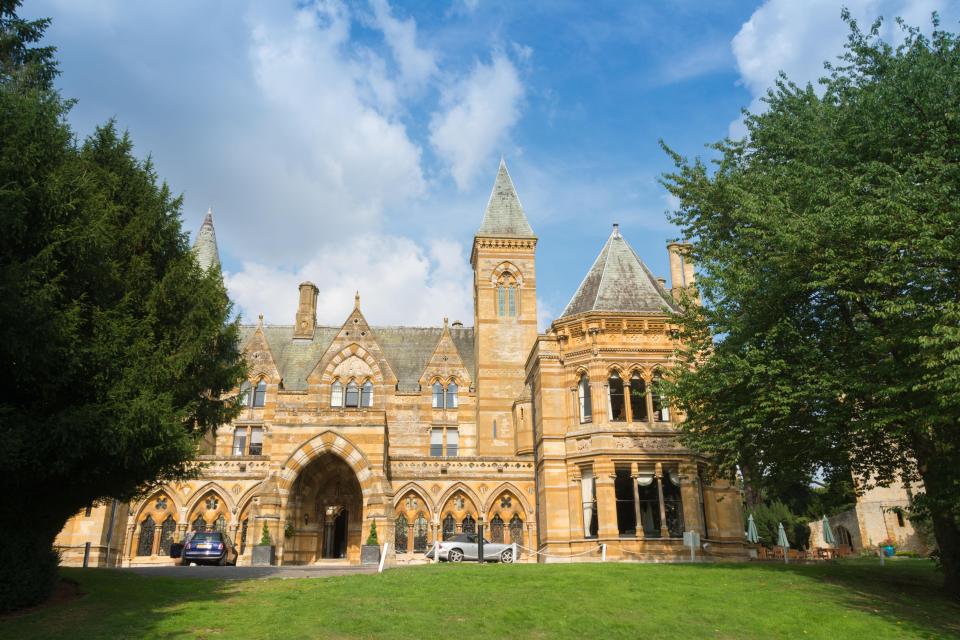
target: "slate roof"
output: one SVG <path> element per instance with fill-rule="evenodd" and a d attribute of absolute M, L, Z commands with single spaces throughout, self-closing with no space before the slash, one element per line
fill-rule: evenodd
<path fill-rule="evenodd" d="M 499 168 L 480 228 L 477 233 L 478 236 L 495 236 L 532 238 L 536 237 L 527 219 L 507 169 L 505 161 L 501 159 Z"/>
<path fill-rule="evenodd" d="M 370 326 L 373 336 L 398 380 L 398 390 L 412 392 L 420 391 L 419 380 L 436 348 L 443 331 L 443 327 L 382 327 Z M 294 327 L 290 325 L 264 325 L 264 333 L 286 390 L 302 391 L 307 389 L 306 378 L 314 369 L 340 331 L 340 327 L 317 326 L 312 340 L 293 339 Z M 476 379 L 474 351 L 474 331 L 472 327 L 449 327 L 450 334 L 465 367 L 472 380 Z M 240 341 L 243 345 L 256 330 L 256 325 L 242 325 L 240 333 Z"/>
<path fill-rule="evenodd" d="M 199 230 L 192 249 L 196 256 L 197 261 L 202 268 L 206 270 L 214 266 L 220 267 L 220 262 L 212 215 L 212 209 L 209 209 Z"/>
<path fill-rule="evenodd" d="M 618 225 L 614 225 L 614 229 L 594 263 L 560 317 L 566 317 L 590 311 L 621 312 L 663 312 L 664 308 L 675 310 L 672 298 L 660 284 L 619 232 Z"/>

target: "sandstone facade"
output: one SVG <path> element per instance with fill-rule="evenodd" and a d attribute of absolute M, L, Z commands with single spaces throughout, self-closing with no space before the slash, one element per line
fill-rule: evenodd
<path fill-rule="evenodd" d="M 197 458 L 203 478 L 163 487 L 137 503 L 99 505 L 69 521 L 58 541 L 67 564 L 79 564 L 90 541 L 89 565 L 170 564 L 169 547 L 195 528 L 223 529 L 236 540 L 246 565 L 265 525 L 281 563 L 360 562 L 360 549 L 374 522 L 380 539 L 392 543 L 391 560 L 414 561 L 439 538 L 484 526 L 486 537 L 522 545 L 524 559 L 546 561 L 599 560 L 602 543 L 609 559 L 671 560 L 683 556 L 682 531 L 699 531 L 710 557 L 746 558 L 740 498 L 735 487 L 707 479 L 707 459 L 677 444 L 675 426 L 680 418 L 657 395 L 657 375 L 669 364 L 674 345 L 670 324 L 676 295 L 693 285 L 693 266 L 684 262 L 684 245 L 670 245 L 672 290 L 653 277 L 616 229 L 565 312 L 544 335 L 537 332 L 535 238 L 505 166 L 502 162 L 472 251 L 475 309 L 472 328 L 445 321 L 439 327 L 385 327 L 368 324 L 359 299 L 340 327 L 316 326 L 317 287 L 304 282 L 289 327 L 258 324 L 243 327 L 243 348 L 250 365 L 250 379 L 236 390 L 246 406 L 239 417 L 206 439 Z M 218 263 L 212 219 L 208 216 L 197 243 L 198 260 L 213 269 Z"/>

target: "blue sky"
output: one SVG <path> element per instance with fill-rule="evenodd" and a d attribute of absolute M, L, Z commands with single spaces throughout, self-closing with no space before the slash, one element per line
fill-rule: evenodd
<path fill-rule="evenodd" d="M 298 282 L 309 279 L 320 287 L 319 322 L 339 325 L 351 309 L 355 289 L 371 324 L 438 325 L 445 316 L 472 324 L 472 277 L 468 262 L 473 233 L 479 226 L 500 156 L 504 156 L 539 242 L 537 276 L 541 325 L 559 315 L 599 251 L 614 221 L 655 274 L 668 275 L 665 244 L 678 235 L 664 214 L 672 204 L 656 178 L 671 166 L 657 144 L 660 138 L 685 155 L 707 155 L 706 144 L 740 132 L 740 108 L 763 109 L 759 99 L 781 68 L 797 81 L 815 80 L 844 42 L 843 5 L 865 24 L 880 14 L 927 26 L 931 11 L 939 11 L 945 26 L 955 31 L 960 10 L 951 0 L 817 0 L 614 2 L 525 2 L 492 0 L 329 2 L 36 0 L 22 10 L 23 15 L 53 17 L 47 40 L 59 48 L 62 93 L 78 100 L 70 119 L 79 136 L 111 117 L 131 133 L 139 155 L 152 155 L 159 174 L 184 198 L 184 226 L 194 235 L 208 207 L 212 207 L 227 285 L 244 319 L 287 325 L 294 321 Z"/>

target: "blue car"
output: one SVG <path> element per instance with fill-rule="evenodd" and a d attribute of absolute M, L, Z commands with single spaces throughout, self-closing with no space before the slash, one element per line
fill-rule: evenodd
<path fill-rule="evenodd" d="M 197 532 L 183 548 L 181 557 L 183 565 L 194 564 L 213 564 L 221 566 L 228 565 L 236 566 L 238 556 L 238 552 L 232 541 L 224 532 Z"/>

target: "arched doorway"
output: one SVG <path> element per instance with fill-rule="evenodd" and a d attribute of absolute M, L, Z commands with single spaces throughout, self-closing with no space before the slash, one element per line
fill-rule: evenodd
<path fill-rule="evenodd" d="M 323 560 L 359 560 L 363 518 L 362 490 L 353 469 L 340 457 L 331 453 L 324 453 L 305 467 L 293 484 L 287 509 L 284 548 L 284 564 L 308 564 Z"/>

